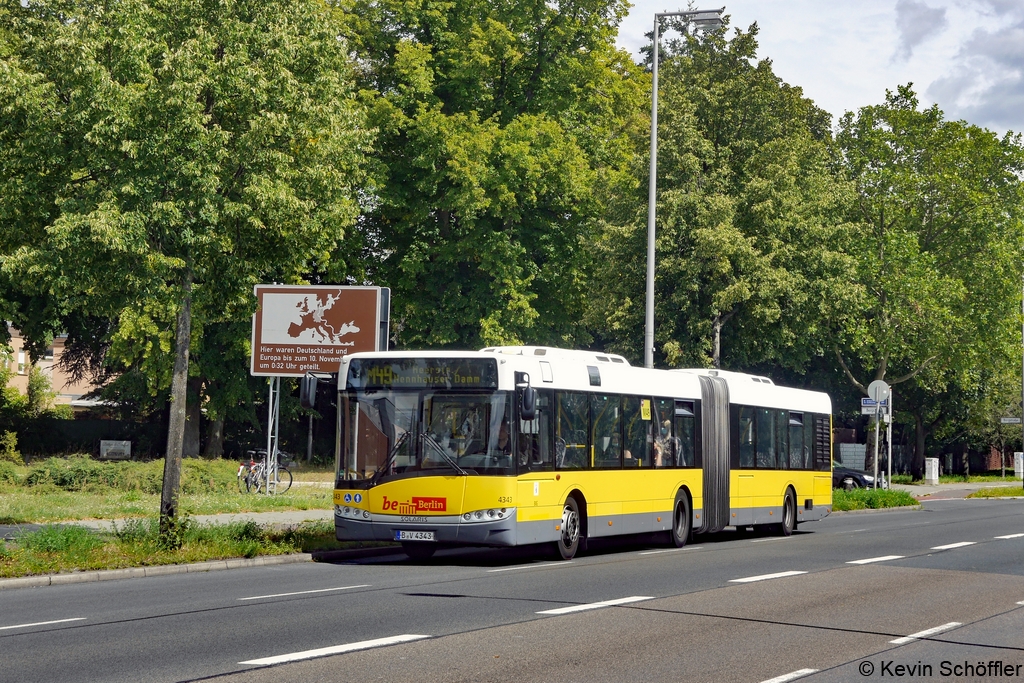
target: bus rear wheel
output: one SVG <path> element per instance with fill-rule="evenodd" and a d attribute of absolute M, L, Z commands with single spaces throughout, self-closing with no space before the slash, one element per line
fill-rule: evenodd
<path fill-rule="evenodd" d="M 673 508 L 672 523 L 671 530 L 667 533 L 669 542 L 672 546 L 679 548 L 684 547 L 690 538 L 692 519 L 691 510 L 688 495 L 682 490 L 677 493 Z"/>
<path fill-rule="evenodd" d="M 782 513 L 782 522 L 776 525 L 774 530 L 779 534 L 783 536 L 791 536 L 796 526 L 796 503 L 795 496 L 792 489 L 787 489 L 784 499 L 784 503 Z"/>
<path fill-rule="evenodd" d="M 561 559 L 566 560 L 572 559 L 579 548 L 582 527 L 578 503 L 573 497 L 568 497 L 564 503 L 560 528 L 560 537 L 556 543 L 558 552 Z"/>

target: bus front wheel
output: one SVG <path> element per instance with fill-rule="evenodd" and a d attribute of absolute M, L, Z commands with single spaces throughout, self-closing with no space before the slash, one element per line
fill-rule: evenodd
<path fill-rule="evenodd" d="M 677 548 L 684 547 L 690 538 L 692 521 L 691 510 L 688 497 L 685 491 L 678 492 L 674 503 L 672 521 L 672 527 L 668 534 L 670 544 Z"/>
<path fill-rule="evenodd" d="M 581 521 L 578 503 L 573 497 L 569 497 L 564 503 L 560 528 L 560 537 L 556 543 L 559 555 L 564 560 L 569 560 L 574 557 L 580 545 L 581 527 Z"/>

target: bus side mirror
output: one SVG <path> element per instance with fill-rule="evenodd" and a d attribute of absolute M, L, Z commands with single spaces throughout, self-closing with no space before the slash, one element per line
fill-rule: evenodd
<path fill-rule="evenodd" d="M 309 373 L 300 378 L 300 403 L 303 408 L 313 410 L 315 407 L 318 379 Z"/>
<path fill-rule="evenodd" d="M 524 421 L 530 421 L 536 418 L 536 390 L 529 386 L 522 389 L 520 411 L 520 419 Z"/>

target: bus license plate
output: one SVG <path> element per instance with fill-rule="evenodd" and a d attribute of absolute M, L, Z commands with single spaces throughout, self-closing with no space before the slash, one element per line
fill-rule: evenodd
<path fill-rule="evenodd" d="M 434 531 L 395 531 L 395 541 L 435 541 L 435 535 Z"/>

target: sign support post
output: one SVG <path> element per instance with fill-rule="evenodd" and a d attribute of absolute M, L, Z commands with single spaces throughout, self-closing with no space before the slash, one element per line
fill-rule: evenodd
<path fill-rule="evenodd" d="M 894 395 L 890 390 L 890 394 L 887 407 L 888 420 L 887 427 L 887 448 L 888 452 L 887 461 L 887 466 L 888 474 L 886 486 L 888 488 L 892 487 L 891 481 L 892 477 L 892 428 L 894 412 Z"/>
<path fill-rule="evenodd" d="M 878 489 L 878 465 L 877 461 L 879 450 L 878 442 L 880 427 L 879 423 L 882 413 L 881 411 L 882 403 L 888 399 L 890 392 L 890 388 L 888 384 L 882 380 L 875 380 L 869 384 L 867 391 L 868 395 L 875 403 L 875 435 L 873 473 L 874 478 L 873 487 Z"/>
<path fill-rule="evenodd" d="M 278 451 L 280 404 L 280 376 L 269 378 L 268 413 L 268 433 L 265 460 L 266 482 L 266 495 L 271 495 L 276 492 L 278 461 Z"/>

